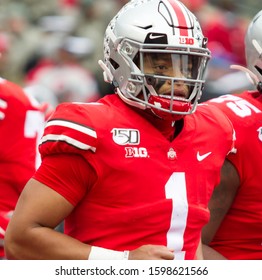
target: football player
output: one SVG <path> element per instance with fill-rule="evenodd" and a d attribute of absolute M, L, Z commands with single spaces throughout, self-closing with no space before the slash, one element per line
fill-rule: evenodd
<path fill-rule="evenodd" d="M 69 103 L 59 105 L 47 124 L 40 145 L 42 164 L 36 173 L 26 186 L 7 230 L 5 248 L 9 259 L 80 259 L 99 260 L 123 259 L 136 260 L 140 259 L 177 260 L 201 258 L 200 240 L 202 227 L 209 220 L 208 201 L 215 185 L 219 183 L 220 171 L 226 155 L 232 150 L 234 133 L 232 125 L 219 109 L 209 110 L 207 106 L 196 107 L 204 84 L 204 74 L 210 55 L 207 45 L 207 41 L 195 16 L 178 0 L 134 0 L 125 5 L 113 19 L 106 30 L 104 42 L 104 61 L 99 62 L 104 72 L 104 79 L 115 87 L 115 94 L 107 95 L 98 102 L 89 104 Z M 65 235 L 52 229 L 65 219 Z"/>
<path fill-rule="evenodd" d="M 240 94 L 232 95 L 226 95 L 210 100 L 209 103 L 214 105 L 226 113 L 233 124 L 235 129 L 237 138 L 236 145 L 236 154 L 229 154 L 222 170 L 221 184 L 216 189 L 209 204 L 211 215 L 210 223 L 203 228 L 203 242 L 211 247 L 204 246 L 204 254 L 205 258 L 214 259 L 224 258 L 238 260 L 244 259 L 253 260 L 262 260 L 262 254 L 262 167 L 261 163 L 262 147 L 262 9 L 253 19 L 248 28 L 245 39 L 245 45 L 247 68 L 239 67 L 247 72 L 256 86 L 257 90 L 253 91 L 246 91 Z"/>
<path fill-rule="evenodd" d="M 37 145 L 43 133 L 45 121 L 45 114 L 44 107 L 35 100 L 25 93 L 21 87 L 7 80 L 0 78 L 0 162 L 0 258 L 4 258 L 4 252 L 3 241 L 7 225 L 14 209 L 19 196 L 26 183 L 34 173 L 40 162 L 40 155 L 37 149 Z"/>

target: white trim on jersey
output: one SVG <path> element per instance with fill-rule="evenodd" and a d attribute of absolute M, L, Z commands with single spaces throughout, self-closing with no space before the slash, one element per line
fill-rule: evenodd
<path fill-rule="evenodd" d="M 72 122 L 64 120 L 50 120 L 46 125 L 46 127 L 53 126 L 61 126 L 70 128 L 78 131 L 88 135 L 94 138 L 97 138 L 97 135 L 95 131 L 89 128 Z"/>
<path fill-rule="evenodd" d="M 96 151 L 96 148 L 89 145 L 87 145 L 83 143 L 65 135 L 48 134 L 48 135 L 43 136 L 40 143 L 41 144 L 45 143 L 43 142 L 52 141 L 60 141 L 65 142 L 82 150 L 89 150 L 89 149 L 94 152 Z"/>

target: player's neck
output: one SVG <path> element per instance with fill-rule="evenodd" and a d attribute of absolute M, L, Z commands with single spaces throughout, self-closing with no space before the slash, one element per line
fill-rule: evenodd
<path fill-rule="evenodd" d="M 163 134 L 166 139 L 170 141 L 170 142 L 174 140 L 174 139 L 181 131 L 183 127 L 184 122 L 183 119 L 177 121 L 167 120 L 162 119 L 154 115 L 153 115 L 151 111 L 145 111 L 139 110 L 140 114 L 141 114 L 157 129 Z"/>

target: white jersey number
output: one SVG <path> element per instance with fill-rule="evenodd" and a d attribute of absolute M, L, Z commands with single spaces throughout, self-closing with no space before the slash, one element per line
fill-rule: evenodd
<path fill-rule="evenodd" d="M 24 130 L 24 134 L 25 138 L 36 138 L 36 160 L 35 164 L 36 168 L 38 168 L 40 164 L 40 155 L 38 151 L 38 146 L 40 142 L 40 137 L 41 139 L 44 130 L 45 120 L 44 114 L 41 112 L 32 110 L 28 110 L 26 113 L 25 123 Z"/>
<path fill-rule="evenodd" d="M 248 102 L 248 101 L 236 96 L 232 95 L 223 95 L 225 96 L 221 96 L 213 100 L 211 100 L 211 102 L 218 103 L 226 102 L 226 106 L 231 109 L 234 113 L 240 117 L 244 118 L 245 117 L 250 116 L 252 115 L 252 111 L 256 113 L 261 113 L 261 110 L 260 110 L 252 104 Z"/>
<path fill-rule="evenodd" d="M 185 260 L 185 251 L 182 250 L 184 243 L 184 234 L 187 223 L 188 209 L 187 192 L 186 187 L 185 172 L 174 172 L 169 179 L 165 186 L 165 193 L 167 199 L 172 199 L 172 211 L 171 222 L 169 230 L 167 234 L 167 247 L 173 249 L 174 249 L 175 257 L 176 260 Z"/>

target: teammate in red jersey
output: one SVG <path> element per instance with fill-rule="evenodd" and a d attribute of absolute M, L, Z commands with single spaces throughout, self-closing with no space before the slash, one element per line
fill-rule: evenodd
<path fill-rule="evenodd" d="M 24 189 L 6 233 L 6 251 L 9 259 L 137 259 L 179 260 L 201 258 L 200 240 L 202 227 L 208 220 L 209 214 L 207 206 L 214 187 L 220 180 L 220 169 L 226 156 L 233 146 L 233 128 L 227 117 L 218 109 L 210 111 L 208 106 L 197 106 L 204 83 L 204 74 L 210 54 L 206 46 L 207 40 L 203 35 L 197 19 L 183 4 L 175 0 L 131 1 L 123 7 L 109 25 L 106 31 L 104 43 L 104 62 L 99 62 L 104 71 L 104 79 L 115 86 L 115 94 L 106 96 L 96 103 L 83 104 L 77 103 L 60 104 L 47 123 L 40 147 L 43 163 Z M 65 218 L 65 234 L 52 230 Z"/>
<path fill-rule="evenodd" d="M 0 249 L 0 258 L 4 258 L 4 252 L 3 241 L 6 228 L 12 212 L 15 208 L 16 203 L 21 192 L 26 183 L 31 177 L 40 163 L 40 156 L 37 150 L 37 145 L 44 130 L 45 116 L 44 112 L 39 104 L 31 98 L 17 85 L 4 79 L 0 78 L 0 162 Z"/>
<path fill-rule="evenodd" d="M 237 135 L 236 147 L 237 151 L 236 154 L 230 154 L 226 163 L 223 169 L 220 186 L 216 190 L 210 202 L 211 219 L 208 225 L 203 229 L 203 242 L 211 247 L 204 247 L 204 252 L 205 258 L 218 259 L 224 257 L 228 259 L 253 259 L 262 260 L 262 167 L 261 163 L 262 147 L 262 9 L 254 18 L 250 24 L 246 34 L 245 42 L 246 52 L 247 70 L 257 87 L 257 91 L 248 91 L 238 95 L 225 95 L 210 101 L 209 102 L 225 112 L 233 124 Z"/>

